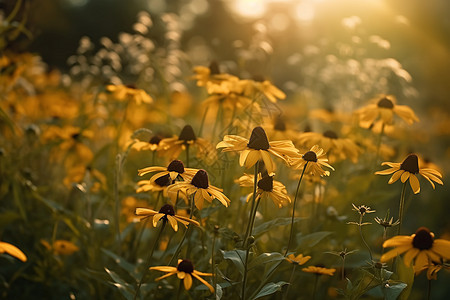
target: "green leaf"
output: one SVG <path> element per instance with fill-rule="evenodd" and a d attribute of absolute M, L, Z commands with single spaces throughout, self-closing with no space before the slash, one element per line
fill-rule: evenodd
<path fill-rule="evenodd" d="M 399 300 L 403 300 L 408 299 L 409 296 L 411 292 L 414 281 L 414 270 L 412 266 L 407 266 L 405 265 L 403 260 L 401 257 L 397 256 L 396 263 L 396 268 L 398 276 L 399 281 L 400 281 L 406 284 L 407 286 L 400 295 Z"/>
<path fill-rule="evenodd" d="M 333 233 L 334 232 L 322 231 L 320 232 L 316 232 L 303 236 L 301 233 L 297 234 L 297 242 L 300 248 L 311 248 L 315 246 L 321 241 L 325 238 Z"/>
<path fill-rule="evenodd" d="M 388 300 L 396 300 L 402 292 L 403 291 L 407 288 L 407 284 L 402 282 L 396 283 L 398 284 L 391 285 L 391 281 L 383 286 L 383 291 L 385 295 L 385 299 Z"/>
<path fill-rule="evenodd" d="M 222 296 L 223 296 L 223 292 L 222 287 L 218 284 L 216 284 L 216 300 L 221 300 Z"/>
<path fill-rule="evenodd" d="M 223 251 L 221 250 L 224 259 L 232 261 L 233 263 L 241 274 L 245 273 L 244 272 L 244 263 L 246 255 L 246 252 L 243 250 L 239 250 Z"/>
<path fill-rule="evenodd" d="M 281 226 L 290 225 L 292 220 L 289 216 L 284 218 L 277 218 L 261 224 L 255 228 L 254 227 L 253 234 L 255 236 L 266 232 L 268 231 L 274 227 Z M 296 217 L 298 218 L 294 218 L 294 223 L 298 222 L 306 218 Z"/>
<path fill-rule="evenodd" d="M 114 253 L 108 250 L 103 248 L 102 251 L 105 254 L 114 260 L 115 263 L 117 264 L 123 269 L 128 272 L 131 276 L 137 280 L 138 278 L 139 273 L 136 270 L 135 266 L 132 264 L 128 262 L 122 257 L 121 257 Z"/>
<path fill-rule="evenodd" d="M 270 253 L 263 253 L 254 259 L 249 263 L 248 270 L 252 270 L 251 269 L 259 266 L 264 265 L 271 262 L 276 262 L 280 261 L 284 259 L 284 256 L 281 254 L 277 252 L 274 252 Z"/>
<path fill-rule="evenodd" d="M 106 272 L 110 275 L 114 282 L 112 285 L 118 288 L 122 295 L 128 300 L 132 300 L 133 298 L 134 292 L 134 288 L 129 284 L 124 281 L 119 275 L 112 271 L 106 268 L 105 267 Z"/>
<path fill-rule="evenodd" d="M 272 282 L 265 285 L 260 291 L 252 300 L 260 298 L 265 296 L 270 295 L 276 292 L 281 291 L 282 287 L 288 283 L 284 281 L 280 281 L 276 283 L 274 283 Z"/>

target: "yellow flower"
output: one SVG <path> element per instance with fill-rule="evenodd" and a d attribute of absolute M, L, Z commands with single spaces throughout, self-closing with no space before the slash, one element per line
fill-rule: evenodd
<path fill-rule="evenodd" d="M 298 134 L 299 133 L 294 130 L 290 129 L 285 119 L 282 115 L 279 115 L 273 118 L 266 118 L 264 125 L 262 126 L 265 130 L 267 134 L 268 138 L 277 140 L 278 139 L 288 139 L 294 141 L 298 135 Z"/>
<path fill-rule="evenodd" d="M 217 144 L 216 148 L 223 148 L 222 152 L 229 152 L 231 151 L 240 152 L 240 165 L 249 168 L 256 164 L 259 160 L 263 160 L 269 174 L 273 173 L 276 167 L 272 159 L 270 154 L 280 158 L 286 162 L 291 157 L 297 154 L 298 150 L 294 146 L 292 142 L 288 140 L 269 142 L 263 128 L 258 126 L 253 129 L 249 140 L 245 138 L 235 135 L 226 135 L 223 140 Z"/>
<path fill-rule="evenodd" d="M 303 265 L 304 264 L 311 259 L 311 256 L 303 256 L 303 254 L 300 254 L 296 256 L 293 254 L 291 254 L 286 257 L 286 259 L 287 261 L 293 264 L 299 265 Z"/>
<path fill-rule="evenodd" d="M 442 175 L 436 170 L 429 168 L 420 168 L 418 158 L 416 154 L 411 154 L 406 157 L 402 163 L 383 162 L 382 165 L 387 165 L 392 168 L 381 171 L 376 172 L 375 174 L 382 175 L 388 175 L 394 173 L 388 182 L 390 184 L 396 182 L 399 178 L 404 183 L 409 179 L 410 185 L 415 194 L 420 193 L 420 184 L 416 174 L 420 174 L 431 183 L 434 190 L 435 186 L 433 181 L 439 184 L 443 185 L 442 179 Z"/>
<path fill-rule="evenodd" d="M 204 159 L 208 155 L 216 154 L 213 147 L 207 140 L 196 136 L 193 129 L 190 125 L 183 126 L 183 128 L 179 136 L 176 136 L 169 138 L 162 139 L 160 142 L 160 146 L 158 150 L 161 154 L 166 156 L 170 159 L 176 159 L 181 153 L 184 149 L 185 151 L 188 146 L 197 148 L 197 157 Z"/>
<path fill-rule="evenodd" d="M 79 247 L 77 246 L 73 243 L 67 240 L 55 240 L 51 246 L 46 240 L 41 240 L 41 244 L 45 246 L 48 250 L 53 252 L 54 254 L 59 255 L 67 256 L 71 255 L 76 252 L 79 251 Z"/>
<path fill-rule="evenodd" d="M 286 98 L 286 94 L 279 89 L 275 86 L 268 80 L 261 78 L 257 78 L 254 80 L 242 80 L 244 88 L 244 94 L 248 97 L 253 98 L 259 93 L 265 96 L 270 102 L 275 103 L 279 100 L 282 100 Z"/>
<path fill-rule="evenodd" d="M 199 66 L 194 67 L 194 71 L 195 75 L 191 78 L 197 81 L 197 86 L 206 86 L 209 84 L 219 84 L 223 81 L 225 81 L 236 77 L 226 73 L 221 73 L 218 65 L 214 60 L 209 67 Z"/>
<path fill-rule="evenodd" d="M 141 176 L 153 172 L 159 172 L 152 176 L 149 181 L 150 183 L 164 176 L 169 175 L 172 184 L 177 178 L 186 181 L 191 180 L 198 170 L 189 168 L 185 168 L 183 162 L 179 160 L 173 160 L 166 168 L 157 166 L 147 167 L 143 169 L 138 170 L 138 175 Z"/>
<path fill-rule="evenodd" d="M 158 149 L 160 142 L 162 139 L 163 138 L 158 135 L 154 135 L 156 136 L 152 136 L 150 140 L 148 142 L 140 141 L 135 142 L 132 146 L 132 148 L 137 150 L 138 151 L 144 151 L 146 150 L 155 151 Z"/>
<path fill-rule="evenodd" d="M 274 175 L 270 176 L 265 171 L 261 177 L 260 172 L 258 175 L 258 179 L 256 193 L 256 201 L 265 196 L 271 198 L 275 205 L 280 208 L 292 202 L 287 193 L 286 187 L 280 182 L 273 180 Z M 254 183 L 254 175 L 245 174 L 237 180 L 240 186 L 245 187 L 252 187 Z M 253 193 L 250 193 L 247 197 L 247 203 L 253 197 Z"/>
<path fill-rule="evenodd" d="M 323 148 L 324 152 L 328 153 L 330 162 L 334 162 L 342 160 L 349 158 L 353 163 L 357 162 L 359 154 L 361 150 L 351 139 L 347 138 L 339 138 L 337 134 L 334 131 L 328 130 L 322 134 L 314 132 L 305 132 L 300 134 L 298 140 L 299 144 L 306 147 L 311 147 L 314 145 L 318 145 Z"/>
<path fill-rule="evenodd" d="M 200 225 L 198 222 L 189 218 L 178 215 L 176 215 L 173 206 L 169 204 L 164 204 L 158 212 L 147 208 L 136 208 L 136 215 L 140 217 L 141 221 L 148 218 L 152 217 L 153 228 L 157 226 L 158 221 L 163 220 L 163 222 L 169 222 L 175 232 L 178 230 L 178 221 L 187 227 L 190 223 L 200 227 Z"/>
<path fill-rule="evenodd" d="M 177 267 L 167 266 L 162 266 L 150 267 L 150 270 L 155 270 L 168 273 L 156 279 L 156 281 L 169 277 L 176 274 L 179 279 L 183 281 L 184 286 L 186 290 L 190 289 L 192 285 L 192 277 L 196 278 L 209 288 L 210 292 L 214 294 L 214 288 L 205 280 L 200 276 L 212 276 L 212 273 L 205 273 L 195 270 L 193 265 L 191 261 L 187 259 L 183 260 L 179 259 Z"/>
<path fill-rule="evenodd" d="M 359 117 L 359 122 L 360 126 L 364 128 L 368 128 L 373 125 L 375 121 L 380 120 L 385 124 L 390 125 L 393 123 L 393 119 L 394 115 L 398 116 L 410 125 L 419 120 L 411 108 L 405 105 L 397 105 L 395 97 L 391 95 L 383 95 L 373 100 L 375 103 L 370 104 L 360 109 L 356 112 Z"/>
<path fill-rule="evenodd" d="M 310 266 L 306 268 L 303 268 L 302 271 L 309 273 L 313 273 L 319 275 L 324 275 L 333 276 L 336 269 L 332 268 L 327 268 L 319 266 Z"/>
<path fill-rule="evenodd" d="M 151 103 L 154 101 L 153 100 L 144 90 L 136 88 L 134 85 L 108 85 L 106 88 L 108 91 L 113 93 L 114 97 L 121 101 L 126 100 L 137 102 L 135 103 L 139 105 L 143 102 L 146 103 Z"/>
<path fill-rule="evenodd" d="M 190 182 L 180 182 L 176 183 L 169 187 L 169 193 L 175 194 L 177 192 L 181 190 L 186 192 L 185 193 L 189 196 L 194 194 L 193 201 L 195 201 L 195 205 L 199 210 L 203 209 L 204 201 L 205 200 L 211 203 L 214 198 L 218 200 L 227 208 L 230 202 L 230 201 L 222 192 L 222 190 L 209 184 L 208 175 L 205 170 L 199 170 L 195 175 Z"/>
<path fill-rule="evenodd" d="M 9 243 L 5 242 L 0 242 L 0 253 L 7 253 L 12 256 L 24 262 L 28 261 L 26 256 L 20 249 L 13 245 Z"/>
<path fill-rule="evenodd" d="M 329 176 L 330 172 L 322 169 L 322 167 L 326 167 L 335 170 L 332 166 L 327 163 L 329 159 L 325 158 L 326 155 L 323 149 L 316 145 L 314 145 L 310 150 L 303 154 L 298 154 L 289 161 L 290 165 L 296 169 L 303 169 L 303 168 L 307 162 L 308 164 L 305 171 L 306 174 L 310 174 L 322 176 Z"/>
<path fill-rule="evenodd" d="M 424 266 L 430 266 L 432 261 L 439 261 L 442 259 L 450 259 L 450 241 L 442 239 L 435 239 L 433 234 L 427 227 L 420 227 L 412 236 L 396 236 L 383 242 L 383 247 L 396 247 L 382 255 L 380 259 L 381 262 L 386 262 L 395 257 L 404 253 L 404 262 L 406 266 L 410 266 L 412 261 L 417 273 L 424 269 Z"/>

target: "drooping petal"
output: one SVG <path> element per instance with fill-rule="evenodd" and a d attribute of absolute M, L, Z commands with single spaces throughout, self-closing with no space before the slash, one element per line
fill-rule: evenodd
<path fill-rule="evenodd" d="M 404 264 L 409 267 L 410 266 L 412 261 L 417 255 L 420 251 L 418 248 L 413 248 L 406 252 L 406 254 L 404 256 Z"/>
<path fill-rule="evenodd" d="M 383 254 L 380 259 L 380 262 L 386 262 L 395 257 L 398 255 L 400 255 L 410 249 L 411 249 L 412 246 L 410 245 L 406 246 L 403 246 L 395 248 Z"/>
<path fill-rule="evenodd" d="M 415 194 L 419 193 L 420 191 L 420 186 L 419 182 L 417 178 L 414 174 L 411 174 L 409 178 L 410 185 Z"/>
<path fill-rule="evenodd" d="M 391 184 L 397 181 L 405 171 L 403 170 L 398 170 L 400 171 L 396 171 L 392 176 L 388 182 L 388 184 Z"/>
<path fill-rule="evenodd" d="M 153 218 L 153 227 L 156 227 L 158 222 L 161 218 L 165 216 L 165 214 L 163 213 L 158 213 L 154 215 Z"/>
<path fill-rule="evenodd" d="M 438 254 L 442 257 L 446 259 L 450 259 L 450 241 L 441 239 L 436 239 L 433 244 L 432 250 Z"/>
<path fill-rule="evenodd" d="M 5 253 L 5 252 L 14 257 L 24 262 L 28 261 L 26 256 L 20 249 L 13 245 L 5 242 L 0 242 L 0 253 Z"/>
<path fill-rule="evenodd" d="M 187 273 L 186 276 L 185 276 L 183 281 L 185 289 L 188 290 L 191 288 L 192 284 L 192 278 L 191 274 Z"/>
<path fill-rule="evenodd" d="M 194 273 L 193 271 L 192 276 L 194 276 L 196 278 L 209 288 L 210 292 L 213 293 L 214 293 L 214 289 L 208 282 L 198 275 L 198 274 L 202 272 L 199 272 L 194 270 Z"/>
<path fill-rule="evenodd" d="M 406 179 L 407 181 L 410 176 L 412 174 L 406 171 L 401 175 L 401 182 L 404 183 L 406 182 Z"/>
<path fill-rule="evenodd" d="M 170 215 L 166 215 L 167 218 L 170 224 L 175 232 L 178 230 L 178 225 L 177 221 L 174 217 Z"/>

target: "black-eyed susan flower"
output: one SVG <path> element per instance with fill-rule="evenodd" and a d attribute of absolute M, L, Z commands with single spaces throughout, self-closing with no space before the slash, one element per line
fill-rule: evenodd
<path fill-rule="evenodd" d="M 434 190 L 435 186 L 433 181 L 439 184 L 443 184 L 442 180 L 442 175 L 436 170 L 429 168 L 422 168 L 419 166 L 419 162 L 418 158 L 416 154 L 410 154 L 404 159 L 402 163 L 384 162 L 383 161 L 382 165 L 387 165 L 391 168 L 382 171 L 378 171 L 374 174 L 382 175 L 386 175 L 393 174 L 388 183 L 391 184 L 395 182 L 400 178 L 403 184 L 409 179 L 410 186 L 415 194 L 420 193 L 420 184 L 416 174 L 420 174 L 431 183 Z"/>
<path fill-rule="evenodd" d="M 424 266 L 429 266 L 432 261 L 439 261 L 442 259 L 450 259 L 450 241 L 442 239 L 435 239 L 434 233 L 430 232 L 428 228 L 424 227 L 420 227 L 415 233 L 410 236 L 403 235 L 394 237 L 385 241 L 383 244 L 383 248 L 390 247 L 395 247 L 391 250 L 382 255 L 380 259 L 381 262 L 386 262 L 398 255 L 404 254 L 404 262 L 406 266 L 410 266 L 412 261 L 416 270 L 423 269 Z"/>
<path fill-rule="evenodd" d="M 214 288 L 205 280 L 200 276 L 212 276 L 212 273 L 205 273 L 195 270 L 193 263 L 189 260 L 186 259 L 184 260 L 179 259 L 177 267 L 167 266 L 162 266 L 150 267 L 150 270 L 154 270 L 163 272 L 168 273 L 156 279 L 158 281 L 176 274 L 179 279 L 183 281 L 184 286 L 187 291 L 192 287 L 192 277 L 194 277 L 207 286 L 211 293 L 214 293 Z"/>
<path fill-rule="evenodd" d="M 335 170 L 332 166 L 328 164 L 328 159 L 326 158 L 326 154 L 323 149 L 318 146 L 319 145 L 314 145 L 311 149 L 303 154 L 298 154 L 292 157 L 289 162 L 292 167 L 296 169 L 302 169 L 307 164 L 308 164 L 305 171 L 306 174 L 310 174 L 322 176 L 329 176 L 330 172 L 322 169 L 322 167 L 326 167 Z"/>
<path fill-rule="evenodd" d="M 222 73 L 219 66 L 217 62 L 212 61 L 208 67 L 202 66 L 195 66 L 194 71 L 195 75 L 191 78 L 197 81 L 197 86 L 206 86 L 209 84 L 219 84 L 224 81 L 228 80 L 232 78 L 237 78 L 234 76 L 226 73 Z"/>
<path fill-rule="evenodd" d="M 258 93 L 264 95 L 270 102 L 275 103 L 279 100 L 283 100 L 286 98 L 286 94 L 279 89 L 268 80 L 265 79 L 260 76 L 255 76 L 253 80 L 242 80 L 244 90 L 244 94 L 250 98 L 254 98 Z"/>
<path fill-rule="evenodd" d="M 0 241 L 0 254 L 5 253 L 6 253 L 24 262 L 28 261 L 26 256 L 20 249 L 13 245 L 9 243 Z"/>
<path fill-rule="evenodd" d="M 179 160 L 174 160 L 166 167 L 162 167 L 156 166 L 148 167 L 138 170 L 138 176 L 142 176 L 149 173 L 158 172 L 150 178 L 149 182 L 153 182 L 159 178 L 168 175 L 172 184 L 177 179 L 186 181 L 191 180 L 198 170 L 189 168 L 185 168 L 183 162 Z"/>
<path fill-rule="evenodd" d="M 189 224 L 193 224 L 197 226 L 201 225 L 196 221 L 186 217 L 178 215 L 176 215 L 173 206 L 169 204 L 166 204 L 161 207 L 159 211 L 155 211 L 151 209 L 145 208 L 136 208 L 136 216 L 140 217 L 141 221 L 146 219 L 152 217 L 152 223 L 155 228 L 160 220 L 164 222 L 169 222 L 175 232 L 178 230 L 178 222 L 182 223 L 186 228 Z"/>
<path fill-rule="evenodd" d="M 361 151 L 359 147 L 351 139 L 347 138 L 340 138 L 337 133 L 331 130 L 328 130 L 323 133 L 309 132 L 301 133 L 298 138 L 298 141 L 301 146 L 307 147 L 311 147 L 315 145 L 319 145 L 328 155 L 330 162 L 334 162 L 342 160 L 349 159 L 353 162 L 357 162 L 359 154 Z"/>
<path fill-rule="evenodd" d="M 196 136 L 193 129 L 191 125 L 185 125 L 181 131 L 179 136 L 175 136 L 170 138 L 165 138 L 160 141 L 160 146 L 158 150 L 163 155 L 171 159 L 177 159 L 181 152 L 187 149 L 187 147 L 195 147 L 197 151 L 197 155 L 200 159 L 204 159 L 208 155 L 215 154 L 213 146 L 205 139 Z"/>
<path fill-rule="evenodd" d="M 263 197 L 267 197 L 271 199 L 277 207 L 282 208 L 280 207 L 285 206 L 292 201 L 288 196 L 286 188 L 281 182 L 273 180 L 274 175 L 270 176 L 267 172 L 263 172 L 262 176 L 260 172 L 258 175 L 258 179 L 256 192 L 256 196 L 255 200 L 257 201 Z M 244 187 L 253 187 L 254 183 L 254 175 L 245 174 L 235 181 L 241 186 Z M 247 197 L 247 203 L 253 197 L 253 193 L 250 193 Z"/>
<path fill-rule="evenodd" d="M 291 254 L 287 256 L 286 259 L 289 263 L 297 265 L 302 265 L 304 264 L 311 259 L 311 256 L 303 256 L 303 254 L 300 254 L 296 256 L 293 254 Z"/>
<path fill-rule="evenodd" d="M 153 101 L 152 97 L 145 92 L 144 90 L 140 89 L 133 85 L 109 85 L 105 88 L 110 92 L 113 93 L 114 97 L 119 100 L 123 101 L 127 100 L 136 102 L 138 105 L 142 103 L 152 103 Z"/>
<path fill-rule="evenodd" d="M 374 124 L 378 120 L 382 121 L 382 123 L 390 126 L 393 122 L 394 115 L 396 115 L 402 119 L 407 123 L 411 125 L 412 124 L 419 121 L 413 110 L 409 107 L 405 105 L 397 105 L 395 97 L 391 95 L 382 95 L 372 100 L 372 103 L 360 109 L 356 112 L 359 117 L 359 122 L 360 126 L 364 128 L 368 128 Z"/>
<path fill-rule="evenodd" d="M 262 127 L 264 128 L 269 139 L 273 140 L 286 139 L 294 141 L 298 135 L 298 132 L 295 130 L 293 130 L 291 124 L 289 124 L 285 117 L 281 115 L 277 115 L 276 117 L 270 118 L 266 118 L 264 123 Z"/>
<path fill-rule="evenodd" d="M 269 174 L 273 173 L 276 167 L 271 157 L 273 155 L 280 158 L 286 162 L 291 157 L 295 155 L 298 151 L 293 145 L 292 141 L 286 140 L 269 142 L 265 132 L 263 128 L 258 126 L 253 129 L 249 140 L 240 136 L 234 135 L 226 135 L 223 140 L 217 144 L 216 148 L 223 148 L 222 152 L 240 152 L 240 160 L 239 158 L 240 165 L 249 168 L 256 164 L 259 160 L 263 161 Z"/>
<path fill-rule="evenodd" d="M 138 151 L 147 151 L 145 150 L 155 151 L 158 149 L 160 142 L 162 139 L 162 137 L 158 135 L 153 135 L 148 142 L 142 141 L 138 141 L 133 144 L 132 148 L 137 150 Z"/>
<path fill-rule="evenodd" d="M 225 207 L 228 207 L 230 200 L 223 194 L 221 189 L 211 185 L 209 183 L 208 175 L 206 171 L 201 169 L 200 171 L 199 169 L 190 182 L 188 181 L 182 182 L 178 182 L 169 187 L 169 193 L 175 193 L 181 190 L 185 192 L 187 196 L 193 195 L 193 201 L 195 202 L 195 206 L 200 210 L 202 209 L 204 204 L 204 200 L 210 202 L 215 199 L 219 200 Z"/>
<path fill-rule="evenodd" d="M 351 209 L 357 212 L 362 216 L 366 215 L 364 214 L 373 213 L 377 211 L 373 210 L 369 207 L 364 205 L 356 206 L 356 205 L 352 203 L 353 208 Z"/>
<path fill-rule="evenodd" d="M 324 275 L 333 276 L 336 269 L 334 268 L 327 268 L 320 266 L 308 266 L 310 267 L 303 268 L 302 271 L 304 272 L 311 273 L 319 275 Z"/>

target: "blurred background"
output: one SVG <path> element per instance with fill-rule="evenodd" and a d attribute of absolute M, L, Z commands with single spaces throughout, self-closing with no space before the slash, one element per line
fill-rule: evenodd
<path fill-rule="evenodd" d="M 116 43 L 119 32 L 131 32 L 139 11 L 147 11 L 153 17 L 170 12 L 179 16 L 179 26 L 183 33 L 181 38 L 182 48 L 188 54 L 193 64 L 208 64 L 211 60 L 239 63 L 245 60 L 245 66 L 228 65 L 229 72 L 238 67 L 252 76 L 264 73 L 287 91 L 305 83 L 305 74 L 297 69 L 304 66 L 305 47 L 313 45 L 318 49 L 310 48 L 305 50 L 326 52 L 332 54 L 344 52 L 343 43 L 358 43 L 365 52 L 351 54 L 375 58 L 395 58 L 412 75 L 414 88 L 419 91 L 422 105 L 437 104 L 447 107 L 450 73 L 450 20 L 448 16 L 450 2 L 445 0 L 422 1 L 418 0 L 216 0 L 170 0 L 133 0 L 127 1 L 111 0 L 36 0 L 27 2 L 21 9 L 23 14 L 27 16 L 27 27 L 32 33 L 32 39 L 24 37 L 15 43 L 16 48 L 39 53 L 50 66 L 64 70 L 68 68 L 67 60 L 76 50 L 81 37 L 88 36 L 95 44 L 104 36 Z M 157 23 L 148 35 L 155 43 L 162 42 L 162 28 L 159 32 Z M 15 1 L 7 0 L 2 3 L 7 12 L 13 8 Z"/>

